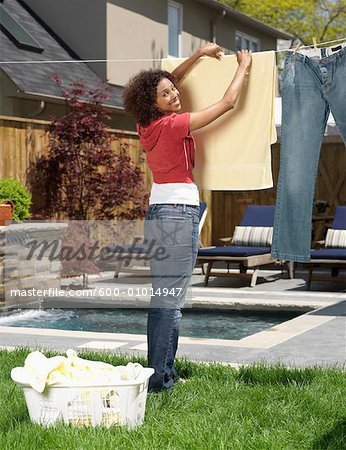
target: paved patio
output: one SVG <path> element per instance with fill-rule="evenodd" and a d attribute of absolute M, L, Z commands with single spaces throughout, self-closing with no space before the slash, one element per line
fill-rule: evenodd
<path fill-rule="evenodd" d="M 297 271 L 295 279 L 290 280 L 278 272 L 269 271 L 262 273 L 267 277 L 253 288 L 249 288 L 245 281 L 234 278 L 212 278 L 208 287 L 203 287 L 203 277 L 197 269 L 193 281 L 187 307 L 202 308 L 262 311 L 294 311 L 302 314 L 297 317 L 273 327 L 238 340 L 192 338 L 181 336 L 178 356 L 195 360 L 225 362 L 236 366 L 255 362 L 278 363 L 296 367 L 319 366 L 328 367 L 332 366 L 345 367 L 346 353 L 346 286 L 338 283 L 314 282 L 312 291 L 306 291 L 304 278 L 306 273 Z M 97 350 L 139 355 L 146 355 L 146 339 L 144 335 L 23 328 L 0 326 L 0 347 L 7 348 L 26 346 L 33 348 L 46 348 L 64 351 L 68 348 Z M 47 298 L 40 307 L 75 307 L 108 307 L 119 306 L 121 300 L 105 293 L 107 288 L 112 290 L 115 286 L 123 292 L 127 291 L 129 287 L 142 289 L 150 287 L 149 279 L 122 276 L 115 282 L 111 273 L 103 273 L 101 277 L 93 277 L 91 283 L 95 290 L 96 296 L 79 298 Z M 148 299 L 134 296 L 133 306 L 145 306 Z"/>

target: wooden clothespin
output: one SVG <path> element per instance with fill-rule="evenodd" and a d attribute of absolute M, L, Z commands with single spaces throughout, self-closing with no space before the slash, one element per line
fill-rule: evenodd
<path fill-rule="evenodd" d="M 296 53 L 298 49 L 302 46 L 302 43 L 299 41 L 296 47 L 294 48 L 293 53 L 294 55 Z"/>
<path fill-rule="evenodd" d="M 314 49 L 317 50 L 317 41 L 315 37 L 312 38 Z"/>

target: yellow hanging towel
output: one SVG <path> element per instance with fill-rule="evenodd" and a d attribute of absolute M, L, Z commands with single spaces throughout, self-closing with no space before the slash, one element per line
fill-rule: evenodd
<path fill-rule="evenodd" d="M 271 167 L 271 154 L 270 145 L 276 142 L 277 137 L 275 127 L 274 104 L 276 71 L 274 51 L 254 53 L 251 68 L 240 97 L 234 109 L 228 112 L 209 125 L 199 130 L 193 132 L 196 142 L 196 163 L 194 171 L 196 182 L 200 189 L 219 190 L 255 190 L 273 187 Z M 238 66 L 236 55 L 222 56 L 222 61 L 206 57 L 199 60 L 179 85 L 183 110 L 192 112 L 200 110 L 220 100 L 233 77 Z M 185 59 L 164 59 L 162 63 L 162 69 L 171 72 Z"/>

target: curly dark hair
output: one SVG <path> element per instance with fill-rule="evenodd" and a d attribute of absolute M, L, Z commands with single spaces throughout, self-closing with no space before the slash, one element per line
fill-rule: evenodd
<path fill-rule="evenodd" d="M 134 116 L 139 124 L 143 126 L 147 126 L 152 121 L 163 115 L 156 105 L 157 86 L 160 81 L 165 78 L 169 79 L 176 86 L 176 81 L 173 75 L 167 71 L 159 70 L 146 70 L 140 72 L 131 78 L 125 87 L 123 95 L 125 110 L 128 113 Z"/>

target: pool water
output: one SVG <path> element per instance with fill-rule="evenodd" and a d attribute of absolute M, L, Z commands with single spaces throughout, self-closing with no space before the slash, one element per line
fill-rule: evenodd
<path fill-rule="evenodd" d="M 24 309 L 0 314 L 0 326 L 40 328 L 102 332 L 136 334 L 146 334 L 146 327 L 147 309 L 60 309 L 28 310 Z M 272 327 L 276 325 L 296 317 L 297 313 L 248 313 L 218 310 L 190 310 L 184 310 L 180 331 L 180 336 L 227 339 L 237 340 Z"/>

